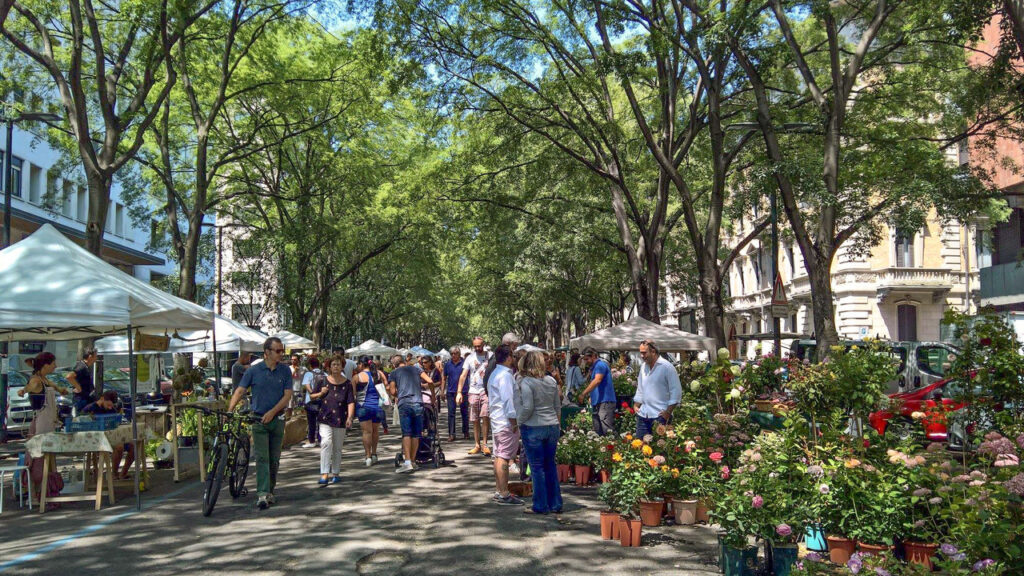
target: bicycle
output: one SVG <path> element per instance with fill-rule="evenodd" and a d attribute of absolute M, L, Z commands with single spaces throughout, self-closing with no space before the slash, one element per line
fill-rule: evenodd
<path fill-rule="evenodd" d="M 231 413 L 197 406 L 196 409 L 226 420 L 215 436 L 210 450 L 203 496 L 203 515 L 207 517 L 211 515 L 221 489 L 226 471 L 230 470 L 228 486 L 233 499 L 247 494 L 244 484 L 248 473 L 250 454 L 250 439 L 247 429 L 243 428 L 244 424 L 257 422 L 261 419 L 247 410 Z"/>

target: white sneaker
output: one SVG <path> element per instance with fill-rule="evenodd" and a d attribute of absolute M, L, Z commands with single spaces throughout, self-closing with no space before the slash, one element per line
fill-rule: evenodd
<path fill-rule="evenodd" d="M 301 447 L 304 448 L 311 448 L 316 447 L 316 444 L 315 444 L 307 442 L 305 443 L 303 443 Z"/>
<path fill-rule="evenodd" d="M 396 473 L 405 473 L 413 471 L 413 464 L 409 461 L 405 461 L 401 466 L 396 469 Z"/>
<path fill-rule="evenodd" d="M 375 465 L 378 463 L 378 457 L 376 454 L 372 454 L 371 457 L 372 464 Z"/>
<path fill-rule="evenodd" d="M 373 465 L 373 461 L 372 458 L 366 458 L 365 461 L 365 466 L 368 467 L 372 466 Z"/>

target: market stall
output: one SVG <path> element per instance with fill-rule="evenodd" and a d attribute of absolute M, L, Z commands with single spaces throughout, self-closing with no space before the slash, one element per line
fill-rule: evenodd
<path fill-rule="evenodd" d="M 71 241 L 51 225 L 45 224 L 30 236 L 0 252 L 0 293 L 5 295 L 0 302 L 0 339 L 9 341 L 32 340 L 69 340 L 126 334 L 129 356 L 133 356 L 134 334 L 167 334 L 176 330 L 205 330 L 213 328 L 213 313 L 197 304 L 175 297 L 125 273 Z M 130 360 L 130 395 L 135 398 L 137 390 L 135 363 Z M 139 485 L 140 464 L 137 458 L 135 468 L 136 508 L 141 508 Z M 139 438 L 137 421 L 132 421 L 132 440 L 137 446 Z M 46 457 L 46 449 L 40 449 L 41 456 Z"/>
<path fill-rule="evenodd" d="M 355 347 L 346 350 L 346 354 L 350 357 L 355 358 L 362 356 L 381 357 L 388 358 L 393 355 L 401 353 L 396 349 L 382 344 L 375 340 L 370 339 Z"/>
<path fill-rule="evenodd" d="M 570 340 L 570 347 L 580 350 L 587 347 L 608 351 L 619 350 L 636 351 L 641 341 L 647 339 L 651 340 L 657 344 L 659 351 L 663 353 L 689 351 L 706 351 L 713 354 L 716 348 L 714 339 L 690 333 L 666 326 L 656 324 L 638 316 L 619 324 Z"/>
<path fill-rule="evenodd" d="M 279 338 L 286 349 L 290 351 L 295 350 L 311 350 L 316 348 L 315 343 L 311 340 L 288 331 L 280 331 L 270 336 Z"/>

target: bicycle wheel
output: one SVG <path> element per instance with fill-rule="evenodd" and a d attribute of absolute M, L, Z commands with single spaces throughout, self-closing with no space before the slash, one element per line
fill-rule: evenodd
<path fill-rule="evenodd" d="M 213 456 L 213 461 L 211 465 L 211 472 L 207 475 L 203 498 L 203 516 L 210 516 L 217 500 L 221 488 L 228 459 L 228 448 L 226 444 L 220 444 Z"/>
<path fill-rule="evenodd" d="M 233 467 L 230 473 L 229 489 L 233 498 L 238 498 L 243 494 L 249 466 L 250 450 L 249 441 L 246 436 L 245 438 L 241 438 L 236 441 Z"/>

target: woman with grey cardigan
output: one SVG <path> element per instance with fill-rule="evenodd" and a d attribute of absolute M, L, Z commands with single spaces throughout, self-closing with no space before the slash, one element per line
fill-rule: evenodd
<path fill-rule="evenodd" d="M 522 376 L 515 390 L 513 400 L 522 436 L 522 441 L 530 467 L 533 486 L 533 498 L 532 507 L 524 511 L 529 514 L 561 513 L 563 504 L 556 472 L 555 453 L 560 433 L 559 423 L 560 407 L 559 391 L 554 379 L 545 375 L 546 364 L 542 351 L 531 351 L 519 361 L 519 371 Z"/>

